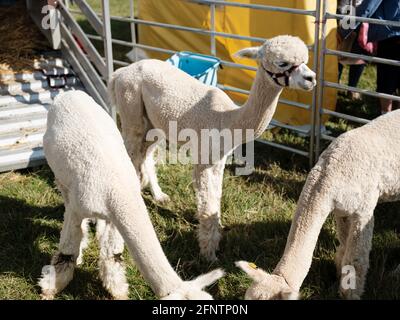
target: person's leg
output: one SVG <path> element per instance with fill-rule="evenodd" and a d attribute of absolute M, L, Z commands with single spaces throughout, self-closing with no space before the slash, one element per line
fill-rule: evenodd
<path fill-rule="evenodd" d="M 393 101 L 389 99 L 381 98 L 380 99 L 381 113 L 384 114 L 385 114 L 392 111 L 393 107 Z"/>
<path fill-rule="evenodd" d="M 392 109 L 395 110 L 400 109 L 400 101 L 396 101 L 398 100 L 394 101 L 393 100 Z M 400 90 L 398 89 L 396 93 L 394 93 L 398 96 L 400 96 Z M 399 87 L 400 89 L 400 76 L 399 76 Z"/>
<path fill-rule="evenodd" d="M 377 64 L 377 92 L 384 93 L 392 95 L 395 94 L 397 88 L 397 84 L 394 78 L 400 73 L 400 68 L 394 66 L 382 64 Z M 396 38 L 390 38 L 379 42 L 378 47 L 378 57 L 383 58 L 395 60 L 400 60 L 399 51 L 399 46 L 397 42 Z M 380 105 L 382 114 L 393 111 L 393 101 L 389 99 L 380 98 Z"/>
<path fill-rule="evenodd" d="M 364 64 L 356 64 L 350 66 L 349 75 L 349 83 L 348 81 L 349 86 L 356 87 L 357 87 L 359 81 L 364 70 L 366 65 Z"/>
<path fill-rule="evenodd" d="M 339 83 L 340 81 L 344 67 L 343 64 L 339 63 L 338 64 L 338 79 Z"/>

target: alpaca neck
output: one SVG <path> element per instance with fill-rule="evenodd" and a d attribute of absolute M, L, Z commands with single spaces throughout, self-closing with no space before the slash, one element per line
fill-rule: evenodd
<path fill-rule="evenodd" d="M 125 241 L 137 267 L 138 267 L 142 275 L 158 297 L 163 297 L 173 292 L 182 285 L 183 281 L 176 273 L 171 266 L 164 253 L 155 232 L 142 198 L 140 196 L 140 190 L 137 190 L 139 196 L 131 199 L 127 199 L 118 195 L 113 198 L 117 199 L 112 203 L 113 218 L 112 221 L 117 227 Z"/>
<path fill-rule="evenodd" d="M 318 179 L 314 179 L 315 174 L 312 171 L 301 194 L 295 215 L 292 222 L 284 253 L 273 273 L 282 276 L 293 290 L 299 291 L 300 288 L 308 272 L 312 262 L 313 253 L 315 248 L 320 231 L 325 221 L 331 210 L 329 194 L 327 190 L 321 189 Z"/>
<path fill-rule="evenodd" d="M 233 111 L 233 117 L 234 119 L 232 129 L 241 129 L 244 136 L 244 134 L 246 129 L 254 130 L 254 138 L 256 138 L 264 132 L 271 120 L 276 109 L 279 97 L 283 88 L 274 83 L 270 77 L 260 67 L 256 74 L 256 78 L 252 85 L 248 99 L 246 103 L 242 107 L 238 108 Z"/>

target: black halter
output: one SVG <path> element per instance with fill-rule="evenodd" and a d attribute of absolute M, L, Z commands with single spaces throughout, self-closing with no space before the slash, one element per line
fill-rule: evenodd
<path fill-rule="evenodd" d="M 290 68 L 282 73 L 274 73 L 270 71 L 267 70 L 261 62 L 261 65 L 267 74 L 271 77 L 274 82 L 280 86 L 285 86 L 285 87 L 289 86 L 289 78 L 292 72 L 298 68 L 299 66 L 300 65 L 295 65 Z M 280 78 L 281 78 L 284 77 L 285 81 L 285 85 L 283 85 L 277 80 Z"/>

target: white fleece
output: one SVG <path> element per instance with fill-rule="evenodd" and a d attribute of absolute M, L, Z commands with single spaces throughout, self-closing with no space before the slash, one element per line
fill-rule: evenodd
<path fill-rule="evenodd" d="M 229 130 L 232 138 L 234 130 L 241 130 L 243 139 L 239 144 L 249 141 L 262 134 L 270 122 L 283 87 L 275 83 L 263 68 L 275 73 L 281 73 L 294 66 L 298 66 L 291 74 L 288 85 L 292 88 L 311 90 L 315 84 L 315 74 L 305 65 L 308 60 L 308 48 L 299 38 L 290 36 L 279 36 L 266 41 L 262 46 L 243 49 L 238 52 L 239 57 L 257 59 L 261 66 L 258 70 L 247 102 L 240 109 L 221 89 L 205 85 L 169 63 L 157 60 L 143 60 L 116 71 L 112 76 L 109 86 L 110 97 L 120 113 L 122 132 L 128 152 L 144 185 L 149 181 L 151 190 L 156 201 L 166 201 L 170 198 L 160 190 L 155 173 L 154 165 L 145 160 L 153 155 L 147 150 L 151 143 L 146 142 L 146 134 L 153 128 L 161 129 L 169 137 L 169 123 L 176 120 L 178 133 L 185 129 L 193 129 L 201 139 L 201 129 Z M 227 156 L 237 145 L 226 151 L 222 142 L 217 160 L 207 165 L 194 165 L 194 182 L 197 192 L 197 217 L 199 221 L 198 236 L 201 253 L 210 260 L 215 260 L 220 238 L 220 205 L 222 194 L 223 173 Z M 248 128 L 254 130 L 254 136 L 248 138 L 245 133 Z M 199 140 L 199 149 L 202 144 Z M 285 84 L 281 78 L 280 83 Z"/>
<path fill-rule="evenodd" d="M 61 94 L 55 100 L 48 114 L 47 130 L 44 137 L 44 150 L 49 165 L 53 171 L 65 202 L 64 224 L 62 229 L 59 250 L 52 262 L 53 271 L 44 274 L 40 282 L 44 298 L 51 298 L 66 286 L 72 278 L 73 268 L 79 253 L 82 236 L 81 223 L 83 218 L 96 218 L 106 220 L 106 225 L 100 221 L 99 229 L 102 234 L 98 237 L 100 242 L 100 272 L 105 287 L 117 298 L 127 298 L 127 287 L 124 268 L 120 263 L 124 239 L 140 272 L 159 297 L 166 297 L 171 294 L 176 298 L 186 299 L 189 297 L 201 299 L 210 299 L 210 295 L 201 289 L 223 275 L 222 270 L 215 270 L 201 277 L 204 281 L 192 282 L 185 282 L 175 272 L 165 256 L 151 222 L 140 192 L 140 184 L 133 165 L 127 153 L 120 133 L 109 115 L 85 93 L 80 90 Z"/>
<path fill-rule="evenodd" d="M 284 253 L 272 275 L 256 277 L 252 276 L 255 280 L 245 295 L 250 299 L 262 299 L 283 298 L 282 292 L 297 295 L 310 267 L 318 236 L 328 215 L 333 212 L 336 220 L 338 237 L 340 242 L 335 258 L 338 272 L 342 280 L 348 273 L 342 273 L 342 266 L 353 266 L 355 271 L 355 289 L 340 286 L 340 292 L 346 299 L 360 299 L 363 293 L 365 280 L 369 265 L 369 254 L 372 242 L 374 218 L 373 213 L 378 202 L 399 201 L 400 195 L 400 109 L 382 116 L 363 126 L 341 135 L 324 151 L 315 167 L 311 170 L 299 199 Z M 238 265 L 250 274 L 252 270 L 246 269 L 246 263 L 242 262 Z M 259 274 L 266 273 L 258 268 Z"/>

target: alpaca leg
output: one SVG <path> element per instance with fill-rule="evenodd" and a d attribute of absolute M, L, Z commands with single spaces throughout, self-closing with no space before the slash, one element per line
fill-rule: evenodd
<path fill-rule="evenodd" d="M 100 249 L 99 266 L 100 277 L 102 280 L 104 286 L 115 299 L 123 300 L 128 299 L 129 288 L 125 274 L 125 267 L 122 260 L 122 256 L 124 248 L 124 241 L 117 229 L 112 223 L 102 220 L 97 226 L 96 231 L 99 242 Z"/>
<path fill-rule="evenodd" d="M 66 207 L 66 211 L 65 211 L 58 252 L 53 257 L 51 261 L 51 265 L 44 266 L 42 270 L 42 276 L 39 282 L 39 286 L 41 287 L 43 299 L 51 299 L 59 292 L 65 288 L 72 279 L 76 261 L 79 255 L 82 236 L 82 227 L 81 229 L 82 219 L 77 214 Z"/>
<path fill-rule="evenodd" d="M 367 215 L 352 217 L 345 252 L 342 261 L 342 270 L 345 270 L 344 267 L 350 268 L 347 273 L 341 275 L 340 288 L 341 294 L 347 299 L 360 299 L 363 293 L 365 281 L 369 265 L 369 254 L 371 249 L 372 243 L 373 227 L 374 223 L 373 214 L 373 210 Z M 352 270 L 356 273 L 351 275 Z"/>
<path fill-rule="evenodd" d="M 82 239 L 80 245 L 79 255 L 77 259 L 76 265 L 81 265 L 83 261 L 83 251 L 88 247 L 89 243 L 89 219 L 83 219 L 81 224 L 82 236 L 83 234 Z"/>
<path fill-rule="evenodd" d="M 158 145 L 154 144 L 147 149 L 145 160 L 143 164 L 143 168 L 141 171 L 145 173 L 149 180 L 151 192 L 155 200 L 160 203 L 165 203 L 170 201 L 170 197 L 164 193 L 159 185 L 156 171 L 154 157 L 154 153 Z"/>
<path fill-rule="evenodd" d="M 336 221 L 337 236 L 339 240 L 339 245 L 336 251 L 335 256 L 335 262 L 338 276 L 340 277 L 342 272 L 342 260 L 345 252 L 348 235 L 349 229 L 349 218 L 347 217 L 340 216 L 336 213 L 334 212 L 335 221 Z"/>
<path fill-rule="evenodd" d="M 226 156 L 220 160 L 214 167 L 215 186 L 216 188 L 216 195 L 219 206 L 219 211 L 220 211 L 222 196 L 223 181 L 223 177 L 225 166 L 227 160 L 227 156 Z M 220 213 L 219 215 L 219 225 L 222 229 L 223 227 L 221 220 Z"/>
<path fill-rule="evenodd" d="M 146 151 L 145 152 L 143 137 L 144 133 L 140 131 L 126 130 L 122 129 L 122 133 L 124 141 L 127 151 L 136 170 L 137 175 L 141 183 L 141 188 L 144 189 L 148 185 L 149 181 L 149 177 L 148 177 L 143 165 L 144 163 Z"/>
<path fill-rule="evenodd" d="M 211 261 L 216 260 L 216 250 L 218 250 L 221 237 L 220 228 L 220 206 L 222 191 L 223 170 L 225 162 L 224 159 L 214 165 L 194 165 L 194 184 L 197 196 L 197 217 L 199 221 L 198 234 L 198 238 L 201 254 L 207 259 Z"/>

